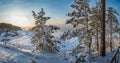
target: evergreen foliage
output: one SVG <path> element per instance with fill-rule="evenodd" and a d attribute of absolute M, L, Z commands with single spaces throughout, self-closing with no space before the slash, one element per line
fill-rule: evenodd
<path fill-rule="evenodd" d="M 49 25 L 44 24 L 47 23 L 45 22 L 51 18 L 49 17 L 45 17 L 45 13 L 43 7 L 40 12 L 37 14 L 33 11 L 32 11 L 35 21 L 35 26 L 32 30 L 35 35 L 34 36 L 32 39 L 32 43 L 36 48 L 36 50 L 41 51 L 55 52 L 59 52 L 59 50 L 57 46 L 56 46 L 59 41 L 56 40 L 54 36 L 50 35 L 52 34 L 53 31 L 54 33 L 54 30 L 58 30 L 59 28 L 60 27 Z"/>

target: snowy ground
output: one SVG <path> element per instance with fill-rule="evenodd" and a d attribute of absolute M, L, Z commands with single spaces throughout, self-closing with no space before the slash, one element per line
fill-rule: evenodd
<path fill-rule="evenodd" d="M 21 36 L 14 37 L 10 37 L 12 38 L 7 44 L 7 45 L 6 47 L 2 41 L 0 41 L 0 63 L 30 63 L 34 62 L 39 63 L 68 63 L 68 62 L 64 57 L 63 55 L 54 53 L 41 52 L 39 53 L 32 53 L 32 50 L 36 47 L 32 46 L 32 45 L 30 41 L 32 36 L 33 36 L 33 34 L 27 31 L 18 31 L 20 35 Z M 2 39 L 2 35 L 1 37 L 0 39 Z"/>
<path fill-rule="evenodd" d="M 3 46 L 0 46 L 0 63 L 30 63 L 34 62 L 39 63 L 60 63 L 58 62 L 64 63 L 68 63 L 68 61 L 66 61 L 62 55 L 51 53 L 44 53 L 46 52 L 38 53 L 30 53 L 23 51 L 12 48 L 7 47 L 7 48 Z"/>
<path fill-rule="evenodd" d="M 62 36 L 63 32 L 59 32 L 55 33 L 52 35 L 56 37 L 56 39 L 60 40 L 61 44 L 58 44 L 58 45 L 62 51 L 67 50 L 71 50 L 77 46 L 79 44 L 78 37 L 70 38 L 72 39 L 61 40 L 60 37 Z"/>
<path fill-rule="evenodd" d="M 64 41 L 61 40 L 61 44 L 58 44 L 58 45 L 63 52 L 58 53 L 60 54 L 50 53 L 45 52 L 33 53 L 32 50 L 36 47 L 32 46 L 31 41 L 31 39 L 33 35 L 31 32 L 25 31 L 18 31 L 19 35 L 19 36 L 14 37 L 10 37 L 11 39 L 7 44 L 7 48 L 1 40 L 2 39 L 2 35 L 5 35 L 3 34 L 5 33 L 1 34 L 0 39 L 0 63 L 30 63 L 34 62 L 39 63 L 69 63 L 69 61 L 73 61 L 74 57 L 73 59 L 72 57 L 68 55 L 69 56 L 64 57 L 64 54 L 62 53 L 70 54 L 68 53 L 72 51 L 69 51 L 73 49 L 78 45 L 79 41 L 78 43 L 78 38 L 76 37 L 69 39 L 67 39 Z M 109 61 L 110 60 L 112 59 L 110 58 L 114 56 L 112 55 L 114 52 L 112 53 L 107 53 L 107 56 L 105 57 L 99 57 L 95 55 L 97 54 L 92 55 L 95 56 L 93 59 L 91 63 L 105 63 Z M 52 34 L 56 37 L 56 39 L 60 40 L 60 36 L 64 33 L 62 32 L 58 32 L 60 33 L 56 33 Z M 67 52 L 64 52 L 65 51 Z M 103 61 L 104 60 L 106 61 Z"/>

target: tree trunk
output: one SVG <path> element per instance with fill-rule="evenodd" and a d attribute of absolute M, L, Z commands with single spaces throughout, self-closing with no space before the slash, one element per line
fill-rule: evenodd
<path fill-rule="evenodd" d="M 89 49 L 89 62 L 92 62 L 90 61 L 91 57 L 91 50 L 92 38 L 92 34 L 90 34 L 89 39 L 89 47 L 88 45 Z"/>
<path fill-rule="evenodd" d="M 106 53 L 105 48 L 105 0 L 101 0 L 101 10 L 102 8 L 101 15 L 101 37 L 100 50 L 100 56 L 105 56 L 105 51 Z"/>
<path fill-rule="evenodd" d="M 96 46 L 97 44 L 97 50 L 99 55 L 99 45 L 98 34 L 98 22 L 96 22 L 96 44 L 97 42 Z"/>
<path fill-rule="evenodd" d="M 110 21 L 110 50 L 112 53 L 112 21 Z"/>
<path fill-rule="evenodd" d="M 92 39 L 92 35 L 90 35 L 90 39 L 89 48 L 89 52 L 91 55 L 91 49 Z"/>

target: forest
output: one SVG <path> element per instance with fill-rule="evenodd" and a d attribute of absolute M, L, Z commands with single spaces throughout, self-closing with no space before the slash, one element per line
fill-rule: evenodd
<path fill-rule="evenodd" d="M 0 22 L 0 63 L 120 63 L 120 58 L 119 60 L 120 54 L 119 50 L 120 44 L 120 18 L 118 9 L 113 8 L 115 7 L 110 7 L 106 6 L 107 0 L 99 0 L 95 2 L 91 0 L 72 0 L 72 2 L 70 6 L 66 6 L 71 9 L 70 11 L 66 12 L 66 16 L 67 18 L 64 23 L 64 26 L 61 26 L 49 24 L 46 23 L 53 18 L 48 15 L 46 11 L 48 9 L 40 8 L 39 13 L 35 10 L 31 11 L 30 15 L 31 14 L 34 21 L 34 26 L 27 29 L 22 28 L 22 27 L 4 22 Z M 66 25 L 72 28 L 64 30 L 60 30 Z M 91 6 L 91 4 L 90 3 L 91 1 L 95 3 L 96 4 Z"/>

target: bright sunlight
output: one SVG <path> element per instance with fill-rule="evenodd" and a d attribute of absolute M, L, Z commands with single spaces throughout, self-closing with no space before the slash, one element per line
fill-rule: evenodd
<path fill-rule="evenodd" d="M 28 18 L 27 18 L 24 16 L 11 16 L 10 19 L 11 23 L 18 26 L 26 26 L 29 22 L 28 23 Z"/>
<path fill-rule="evenodd" d="M 30 23 L 29 18 L 25 15 L 28 15 L 23 11 L 19 10 L 15 10 L 11 12 L 9 12 L 9 17 L 8 15 L 9 18 L 7 19 L 11 22 L 8 22 L 14 25 L 16 25 L 22 27 L 27 27 L 31 26 Z"/>

